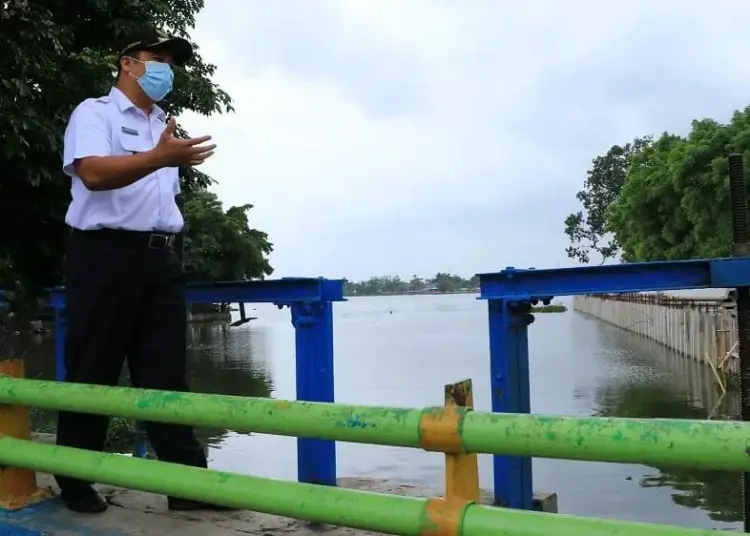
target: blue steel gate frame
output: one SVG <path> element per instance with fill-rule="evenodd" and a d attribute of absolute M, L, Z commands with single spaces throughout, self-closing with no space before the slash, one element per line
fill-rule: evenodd
<path fill-rule="evenodd" d="M 554 297 L 604 293 L 619 293 L 689 289 L 750 287 L 750 258 L 736 258 L 620 264 L 541 270 L 507 268 L 501 272 L 480 274 L 480 300 L 488 300 L 489 340 L 492 412 L 530 413 L 528 326 L 533 320 L 530 306 L 538 301 L 546 302 Z M 276 280 L 192 284 L 187 287 L 188 303 L 273 303 L 280 307 L 290 306 L 295 335 L 297 400 L 334 403 L 333 328 L 332 303 L 346 300 L 343 296 L 344 281 L 319 278 L 285 278 Z M 493 456 L 495 505 L 532 510 L 533 485 L 531 459 L 527 457 Z M 299 482 L 336 486 L 336 442 L 299 438 L 297 442 Z M 50 303 L 54 308 L 57 325 L 56 348 L 57 380 L 64 379 L 64 352 L 66 331 L 64 289 L 59 286 L 51 291 Z"/>
<path fill-rule="evenodd" d="M 280 308 L 289 307 L 295 332 L 296 362 L 296 400 L 320 402 L 335 402 L 334 390 L 333 331 L 332 303 L 346 300 L 343 296 L 344 281 L 319 278 L 283 278 L 275 280 L 193 283 L 187 285 L 186 298 L 187 303 L 273 303 Z M 297 438 L 298 482 L 336 486 L 336 455 L 335 442 L 315 439 Z M 56 379 L 61 382 L 65 377 L 65 341 L 67 332 L 64 287 L 56 287 L 50 291 L 50 305 L 54 308 L 56 325 Z M 141 439 L 135 455 L 145 456 L 145 440 Z"/>
<path fill-rule="evenodd" d="M 721 258 L 700 260 L 634 263 L 541 270 L 507 268 L 501 272 L 480 274 L 480 299 L 488 300 L 492 412 L 530 413 L 528 327 L 534 318 L 529 314 L 533 302 L 550 300 L 554 297 L 605 293 L 652 292 L 687 289 L 724 288 L 750 286 L 750 258 Z M 523 509 L 532 509 L 532 474 L 531 459 L 526 457 L 493 456 L 495 505 Z"/>

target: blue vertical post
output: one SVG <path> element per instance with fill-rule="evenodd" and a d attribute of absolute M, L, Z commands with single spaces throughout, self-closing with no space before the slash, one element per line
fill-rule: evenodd
<path fill-rule="evenodd" d="M 67 316 L 64 306 L 60 304 L 54 304 L 55 328 L 55 379 L 58 381 L 64 381 L 66 376 L 65 357 L 65 346 L 67 334 Z"/>
<path fill-rule="evenodd" d="M 146 458 L 148 454 L 148 449 L 147 436 L 145 424 L 143 421 L 137 421 L 135 424 L 135 434 L 136 444 L 135 449 L 133 453 L 134 457 L 142 458 Z"/>
<path fill-rule="evenodd" d="M 530 302 L 512 302 L 502 299 L 490 299 L 488 303 L 491 374 L 491 396 L 493 412 L 521 413 L 530 413 L 530 386 L 528 340 L 528 324 L 530 320 Z M 530 458 L 514 456 L 493 456 L 494 480 L 494 497 L 496 505 L 511 508 L 532 510 L 533 505 L 532 468 Z"/>
<path fill-rule="evenodd" d="M 296 356 L 296 384 L 297 400 L 334 403 L 333 319 L 332 303 L 327 301 L 318 302 L 297 302 L 291 304 L 292 323 L 295 328 Z M 337 482 L 335 442 L 326 440 L 297 438 L 298 482 L 335 486 Z"/>

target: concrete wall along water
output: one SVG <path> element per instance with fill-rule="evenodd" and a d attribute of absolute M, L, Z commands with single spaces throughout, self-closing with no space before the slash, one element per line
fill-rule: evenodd
<path fill-rule="evenodd" d="M 642 293 L 575 296 L 574 301 L 574 310 L 584 313 L 633 333 L 655 341 L 684 356 L 705 364 L 713 369 L 720 383 L 725 387 L 727 375 L 738 373 L 736 307 L 729 291 L 710 288 L 710 292 L 682 291 L 671 293 Z"/>

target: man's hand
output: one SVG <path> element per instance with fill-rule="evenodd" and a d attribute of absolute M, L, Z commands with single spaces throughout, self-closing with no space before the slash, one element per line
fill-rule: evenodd
<path fill-rule="evenodd" d="M 205 142 L 211 140 L 211 136 L 204 136 L 196 138 L 184 139 L 179 139 L 174 136 L 176 125 L 175 119 L 172 116 L 168 121 L 167 125 L 160 138 L 159 142 L 153 150 L 154 155 L 162 167 L 175 167 L 187 165 L 194 166 L 199 165 L 213 155 L 216 145 L 205 145 Z"/>

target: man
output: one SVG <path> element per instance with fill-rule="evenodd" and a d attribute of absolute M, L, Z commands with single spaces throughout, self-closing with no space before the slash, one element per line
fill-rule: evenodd
<path fill-rule="evenodd" d="M 152 29 L 145 29 L 120 52 L 117 82 L 106 97 L 86 99 L 72 113 L 65 133 L 63 171 L 72 178 L 72 200 L 65 220 L 72 229 L 66 262 L 66 291 L 68 322 L 66 357 L 67 381 L 116 386 L 126 357 L 134 387 L 181 391 L 189 389 L 186 383 L 186 310 L 183 268 L 173 248 L 174 236 L 183 228 L 183 219 L 174 199 L 179 192 L 178 166 L 199 165 L 211 157 L 216 145 L 206 145 L 211 136 L 189 139 L 174 138 L 175 121 L 155 104 L 172 91 L 173 75 L 171 65 L 182 65 L 192 57 L 192 46 L 184 39 L 167 37 Z M 190 427 L 146 422 L 147 434 L 159 460 L 206 468 L 206 455 Z M 59 412 L 57 444 L 99 451 L 103 450 L 108 423 L 107 417 Z M 105 511 L 107 503 L 90 483 L 58 475 L 62 498 L 71 510 L 92 513 Z M 168 497 L 170 510 L 222 509 L 215 505 Z"/>

